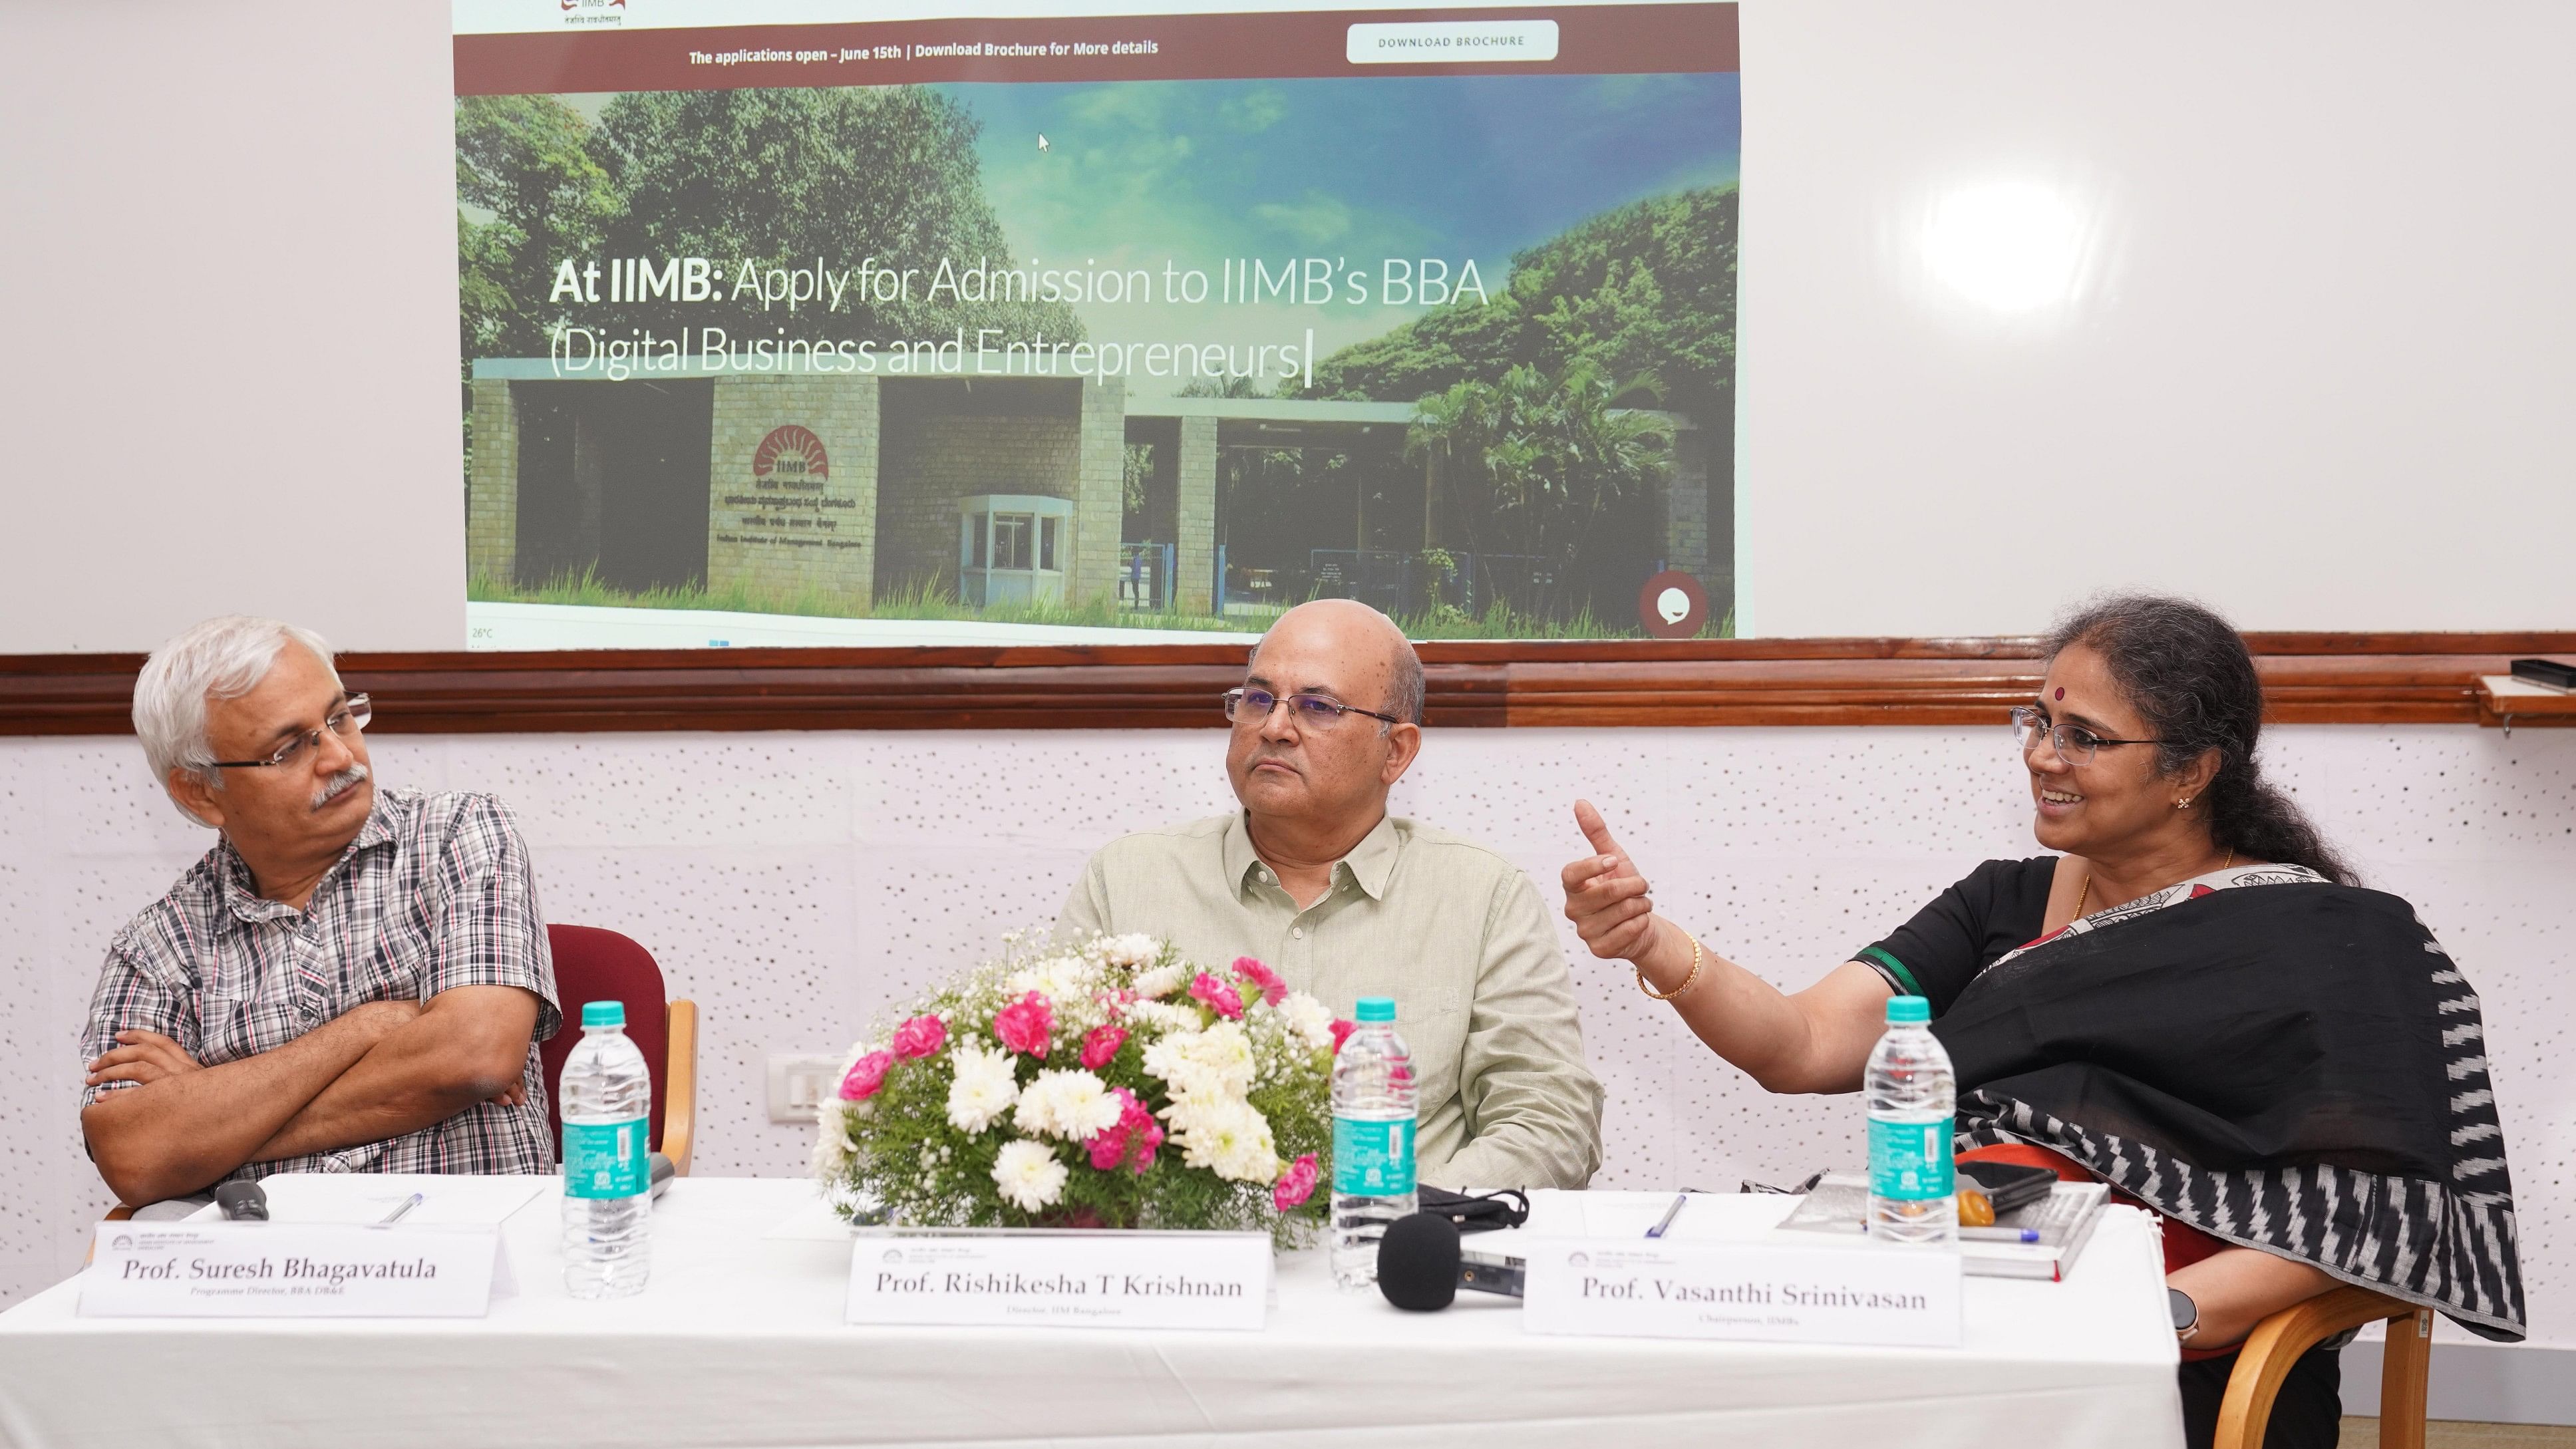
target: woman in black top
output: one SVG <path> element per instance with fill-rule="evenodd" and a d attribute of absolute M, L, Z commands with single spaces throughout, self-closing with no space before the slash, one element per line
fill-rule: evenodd
<path fill-rule="evenodd" d="M 1984 863 L 1904 924 L 1805 990 L 1786 995 L 1654 913 L 1647 883 L 1587 801 L 1575 813 L 1595 852 L 1565 867 L 1566 913 L 1596 956 L 1633 962 L 1641 990 L 1672 1005 L 1707 1045 L 1775 1092 L 1855 1092 L 1893 993 L 1925 996 L 1958 1075 L 1958 1147 L 2042 1161 L 2067 1174 L 2096 1177 L 2163 1215 L 2189 1441 L 2208 1445 L 2237 1346 L 2263 1317 L 2349 1281 L 2442 1312 L 2486 1338 L 2520 1339 L 2524 1321 L 2510 1189 L 2474 993 L 2402 900 L 2358 887 L 2301 812 L 2258 774 L 2261 686 L 2240 636 L 2210 611 L 2180 600 L 2121 596 L 2087 606 L 2056 632 L 2039 696 L 2013 713 L 2045 857 Z M 2304 1358 L 2275 1402 L 2266 1445 L 2333 1445 L 2339 1411 L 2332 1349 Z"/>

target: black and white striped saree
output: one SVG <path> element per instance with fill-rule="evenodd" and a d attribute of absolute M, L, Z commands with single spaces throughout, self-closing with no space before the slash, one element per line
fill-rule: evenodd
<path fill-rule="evenodd" d="M 2297 1258 L 2340 1278 L 2443 1313 L 2488 1339 L 2520 1340 L 2526 1323 L 2509 1178 L 2476 994 L 2403 900 L 2289 867 L 2256 866 L 2215 873 L 2094 916 L 1998 960 L 1972 982 L 1934 1026 L 1958 1071 L 1960 1147 L 2029 1142 L 2065 1155 L 2163 1213 L 2226 1241 Z"/>

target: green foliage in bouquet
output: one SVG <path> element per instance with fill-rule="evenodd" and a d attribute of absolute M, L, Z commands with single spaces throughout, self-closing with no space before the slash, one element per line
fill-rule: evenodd
<path fill-rule="evenodd" d="M 1170 944 L 1142 936 L 1104 937 L 991 962 L 920 1001 L 896 1026 L 857 1048 L 819 1122 L 814 1169 L 840 1212 L 927 1226 L 1032 1226 L 1266 1230 L 1284 1247 L 1308 1240 L 1325 1220 L 1331 1060 L 1346 1024 L 1249 957 L 1219 969 L 1186 962 Z"/>

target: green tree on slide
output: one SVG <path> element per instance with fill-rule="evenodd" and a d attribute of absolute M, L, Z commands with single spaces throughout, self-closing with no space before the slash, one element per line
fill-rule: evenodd
<path fill-rule="evenodd" d="M 1594 217 L 1516 256 L 1506 289 L 1489 303 L 1446 306 L 1379 337 L 1344 348 L 1318 364 L 1309 397 L 1414 401 L 1470 380 L 1500 387 L 1511 368 L 1528 365 L 1553 378 L 1565 378 L 1574 364 L 1589 364 L 1599 377 L 1657 381 L 1667 404 L 1709 422 L 1732 416 L 1735 364 L 1737 189 L 1731 187 L 1697 189 L 1646 199 Z"/>
<path fill-rule="evenodd" d="M 560 262 L 704 255 L 725 263 L 717 302 L 680 309 L 660 300 L 636 306 L 585 305 L 578 318 L 596 328 L 717 326 L 739 341 L 779 335 L 830 339 L 942 340 L 990 326 L 1015 339 L 1081 340 L 1084 331 L 1066 304 L 930 299 L 926 289 L 941 260 L 1008 266 L 1015 255 L 983 192 L 972 115 L 948 98 L 915 87 L 628 93 L 608 102 L 595 127 L 551 97 L 470 97 L 457 102 L 459 201 L 493 214 L 486 223 L 459 212 L 460 283 L 466 356 L 545 355 L 548 328 L 574 311 L 548 301 Z M 733 296 L 736 264 L 848 268 L 871 256 L 878 267 L 917 268 L 907 299 L 866 302 L 853 293 L 837 313 L 803 302 L 794 315 Z"/>
<path fill-rule="evenodd" d="M 588 153 L 588 126 L 579 114 L 550 96 L 461 97 L 456 103 L 459 278 L 462 357 L 545 355 L 547 327 L 565 312 L 547 301 L 548 286 L 557 258 L 595 255 L 620 199 L 607 174 Z M 468 207 L 490 214 L 488 222 L 469 219 Z"/>

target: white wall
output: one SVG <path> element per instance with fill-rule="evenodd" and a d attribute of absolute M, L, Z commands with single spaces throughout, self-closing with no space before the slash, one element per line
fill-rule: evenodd
<path fill-rule="evenodd" d="M 2576 9 L 2544 1 L 2430 8 L 2385 2 L 2062 6 L 2042 0 L 1750 0 L 1743 9 L 1745 143 L 1741 270 L 1740 555 L 1752 630 L 1768 635 L 2033 632 L 2070 596 L 2125 582 L 2195 592 L 2255 629 L 2561 628 L 2576 622 L 2576 584 L 2559 545 L 2576 523 L 2567 459 L 2576 452 L 2576 271 L 2563 262 L 2576 211 L 2576 93 L 2564 81 Z M 2071 203 L 2082 247 L 2072 299 L 2011 317 L 1968 302 L 1926 269 L 1925 230 L 1957 190 L 2015 181 L 2042 183 Z"/>
<path fill-rule="evenodd" d="M 461 649 L 465 626 L 450 43 L 444 5 L 265 0 L 209 5 L 166 0 L 14 0 L 0 8 L 0 451 L 9 565 L 0 569 L 0 652 L 146 649 L 205 615 L 238 610 L 307 620 L 347 648 Z"/>
<path fill-rule="evenodd" d="M 2262 628 L 2566 627 L 2576 615 L 2562 543 L 2576 517 L 2564 461 L 2576 445 L 2576 276 L 2560 260 L 2575 217 L 2576 99 L 2557 72 L 2576 45 L 2576 12 L 2548 0 L 2431 9 L 2389 1 L 2068 7 L 2027 0 L 1745 0 L 1740 549 L 1750 630 L 1768 634 L 2010 632 L 2035 629 L 2065 598 L 2111 582 L 2189 588 Z M 16 551 L 0 578 L 0 652 L 144 648 L 205 613 L 247 608 L 316 622 L 348 648 L 462 647 L 464 636 L 455 346 L 451 101 L 446 7 L 251 0 L 221 6 L 21 0 L 0 9 L 0 320 L 0 470 Z M 2089 238 L 2087 284 L 2071 303 L 2006 323 L 1951 299 L 1920 261 L 1925 220 L 1949 189 L 2003 177 L 2042 180 L 2074 200 Z"/>
<path fill-rule="evenodd" d="M 773 1050 L 845 1050 L 877 1013 L 993 949 L 1002 929 L 1049 921 L 1087 852 L 1122 831 L 1214 811 L 1228 802 L 1216 731 L 384 737 L 373 746 L 385 782 L 496 791 L 513 804 L 533 843 L 547 915 L 632 933 L 704 1012 L 698 1172 L 789 1176 L 804 1172 L 809 1134 L 766 1122 L 762 1065 Z M 2001 729 L 1436 731 L 1397 808 L 1493 843 L 1534 875 L 1552 901 L 1556 868 L 1583 847 L 1566 811 L 1578 791 L 1598 801 L 1659 885 L 1658 901 L 1720 949 L 1787 986 L 1801 985 L 1870 942 L 1983 857 L 2031 854 L 2027 801 Z M 2281 728 L 2268 751 L 2274 768 L 2380 885 L 2411 898 L 2481 992 L 2515 1181 L 2534 1344 L 2576 1347 L 2576 1086 L 2555 1070 L 2567 1053 L 2575 947 L 2563 902 L 2576 855 L 2576 732 L 2346 727 Z M 105 941 L 209 843 L 161 800 L 130 740 L 0 741 L 0 1303 L 70 1272 L 106 1195 L 77 1145 L 78 1035 Z M 1576 956 L 1588 1051 L 1609 1092 L 1603 1185 L 1733 1187 L 1741 1178 L 1790 1179 L 1861 1154 L 1854 1099 L 1773 1099 L 1711 1056 L 1617 969 Z"/>

